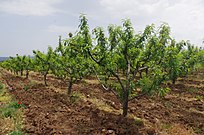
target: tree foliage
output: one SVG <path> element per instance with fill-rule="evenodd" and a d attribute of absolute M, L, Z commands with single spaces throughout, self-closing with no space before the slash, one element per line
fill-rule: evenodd
<path fill-rule="evenodd" d="M 33 59 L 26 56 L 20 56 L 12 57 L 8 60 L 1 63 L 2 67 L 13 72 L 14 73 L 23 75 L 23 71 L 26 71 L 27 78 L 30 70 L 36 71 L 42 73 L 44 77 L 45 85 L 47 85 L 46 79 L 48 74 L 51 73 L 57 77 L 68 82 L 68 94 L 70 95 L 73 84 L 77 81 L 89 75 L 95 75 L 104 89 L 115 94 L 115 95 L 121 103 L 123 108 L 123 116 L 126 116 L 128 112 L 128 102 L 141 96 L 154 94 L 163 95 L 170 90 L 166 87 L 161 87 L 161 84 L 165 84 L 170 80 L 174 85 L 179 77 L 187 75 L 191 71 L 195 69 L 199 66 L 204 66 L 204 52 L 201 47 L 200 50 L 188 41 L 184 41 L 178 42 L 170 36 L 171 31 L 169 26 L 165 23 L 161 24 L 157 29 L 154 24 L 146 26 L 143 32 L 135 33 L 134 29 L 129 19 L 124 19 L 121 26 L 109 25 L 106 33 L 102 27 L 96 27 L 91 31 L 88 24 L 88 20 L 85 15 L 81 15 L 80 20 L 79 29 L 75 34 L 69 33 L 65 39 L 59 38 L 59 46 L 55 49 L 49 47 L 47 53 L 45 53 L 38 51 L 33 51 L 34 55 Z"/>

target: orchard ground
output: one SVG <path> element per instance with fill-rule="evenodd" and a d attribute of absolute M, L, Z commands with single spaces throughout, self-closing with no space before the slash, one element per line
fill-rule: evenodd
<path fill-rule="evenodd" d="M 178 82 L 174 85 L 169 84 L 171 91 L 164 97 L 159 97 L 155 96 L 149 97 L 144 97 L 134 100 L 129 103 L 128 118 L 123 118 L 121 114 L 122 113 L 121 106 L 115 96 L 111 93 L 103 90 L 98 82 L 95 78 L 88 78 L 79 82 L 73 86 L 73 92 L 71 98 L 67 98 L 67 84 L 64 82 L 57 79 L 52 76 L 48 76 L 48 86 L 44 86 L 43 78 L 40 74 L 32 73 L 28 79 L 14 75 L 4 70 L 0 74 L 2 78 L 7 84 L 9 88 L 9 93 L 14 95 L 17 100 L 22 102 L 26 107 L 23 111 L 23 132 L 26 134 L 33 135 L 37 134 L 42 135 L 52 135 L 50 134 L 59 135 L 61 134 L 66 135 L 70 134 L 73 135 L 95 135 L 116 134 L 121 135 L 125 134 L 130 135 L 140 135 L 147 134 L 151 135 L 155 134 L 166 135 L 192 135 L 196 134 L 200 135 L 204 135 L 204 69 L 192 73 L 192 74 L 187 77 L 178 79 Z"/>

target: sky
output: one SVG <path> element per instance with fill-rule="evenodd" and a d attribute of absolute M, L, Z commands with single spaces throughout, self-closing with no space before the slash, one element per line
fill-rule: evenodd
<path fill-rule="evenodd" d="M 136 33 L 144 30 L 145 26 L 153 23 L 158 27 L 164 22 L 168 23 L 171 28 L 171 34 L 177 41 L 184 40 L 190 40 L 191 43 L 203 47 L 204 33 L 204 0 L 73 0 L 4 0 L 0 0 L 0 56 L 2 57 L 20 55 L 32 55 L 32 50 L 38 50 L 46 52 L 48 46 L 52 46 L 54 49 L 58 44 L 58 38 L 61 34 L 62 38 L 66 38 L 69 32 L 75 32 L 78 28 L 80 14 L 86 14 L 89 21 L 89 25 L 92 30 L 95 27 L 100 26 L 107 30 L 107 25 L 114 24 L 121 25 L 123 19 L 130 18 Z"/>

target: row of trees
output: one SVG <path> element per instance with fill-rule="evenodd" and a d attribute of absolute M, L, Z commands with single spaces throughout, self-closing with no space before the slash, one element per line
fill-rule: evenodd
<path fill-rule="evenodd" d="M 63 39 L 59 38 L 59 46 L 55 49 L 49 47 L 47 53 L 44 53 L 40 51 L 33 51 L 34 57 L 32 58 L 25 56 L 20 56 L 12 57 L 8 60 L 3 62 L 1 66 L 10 71 L 16 74 L 20 73 L 22 75 L 25 70 L 27 78 L 30 70 L 40 72 L 44 77 L 45 86 L 47 83 L 46 79 L 48 73 L 51 73 L 57 77 L 68 82 L 68 94 L 70 95 L 73 84 L 78 80 L 90 75 L 95 75 L 101 84 L 102 88 L 115 94 L 115 95 L 122 104 L 123 112 L 123 116 L 126 116 L 128 112 L 128 102 L 134 99 L 145 95 L 156 94 L 164 95 L 168 88 L 161 88 L 161 83 L 165 84 L 167 81 L 171 81 L 174 85 L 178 77 L 187 75 L 190 71 L 194 69 L 199 65 L 203 65 L 204 55 L 204 51 L 200 48 L 194 46 L 187 41 L 176 42 L 170 35 L 170 27 L 164 23 L 158 29 L 153 25 L 148 25 L 143 32 L 136 34 L 130 20 L 124 20 L 122 26 L 110 25 L 108 27 L 108 34 L 105 33 L 103 28 L 98 27 L 90 31 L 87 18 L 83 14 L 80 18 L 80 23 L 78 31 L 74 35 L 70 33 L 67 39 Z"/>

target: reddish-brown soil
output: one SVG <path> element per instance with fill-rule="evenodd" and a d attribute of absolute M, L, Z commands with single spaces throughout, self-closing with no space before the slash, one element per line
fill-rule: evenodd
<path fill-rule="evenodd" d="M 162 134 L 175 134 L 180 135 L 197 134 L 201 135 L 204 134 L 204 81 L 202 77 L 204 78 L 204 71 L 197 72 L 187 78 L 180 78 L 175 86 L 170 85 L 171 92 L 162 98 L 156 96 L 150 97 L 144 97 L 134 100 L 129 103 L 129 112 L 130 116 L 124 119 L 120 114 L 121 110 L 121 106 L 116 97 L 111 93 L 102 90 L 102 89 L 98 83 L 88 83 L 85 81 L 78 83 L 73 86 L 73 92 L 82 93 L 78 100 L 74 102 L 67 97 L 66 92 L 66 88 L 67 84 L 54 78 L 51 76 L 48 77 L 48 85 L 50 86 L 45 87 L 41 77 L 33 73 L 29 80 L 22 77 L 15 76 L 5 71 L 2 76 L 10 87 L 10 93 L 15 95 L 16 99 L 24 103 L 26 107 L 24 114 L 24 132 L 30 135 L 99 135 L 112 134 L 125 135 Z M 97 106 L 97 101 L 103 102 L 102 106 Z M 140 118 L 139 122 L 132 117 Z M 94 81 L 92 77 L 89 82 Z M 26 90 L 25 86 L 30 86 Z M 31 85 L 34 80 L 36 82 Z"/>

